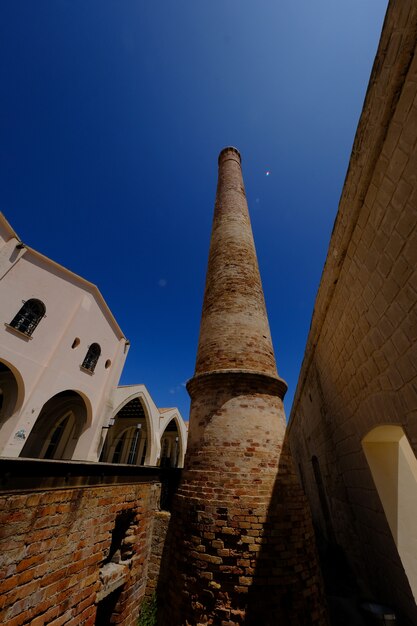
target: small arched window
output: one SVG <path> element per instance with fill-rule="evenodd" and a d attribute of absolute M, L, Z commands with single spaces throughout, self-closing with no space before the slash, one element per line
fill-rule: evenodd
<path fill-rule="evenodd" d="M 34 299 L 28 299 L 23 305 L 19 311 L 15 316 L 10 323 L 10 326 L 23 333 L 30 337 L 40 321 L 45 315 L 46 309 L 44 304 L 40 300 Z"/>
<path fill-rule="evenodd" d="M 89 348 L 82 364 L 82 368 L 83 368 L 93 373 L 94 371 L 101 353 L 101 349 L 98 343 L 92 343 Z"/>

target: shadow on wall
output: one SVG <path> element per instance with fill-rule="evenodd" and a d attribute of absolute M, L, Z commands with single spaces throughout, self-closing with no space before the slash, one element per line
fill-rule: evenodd
<path fill-rule="evenodd" d="M 75 391 L 67 390 L 57 394 L 45 403 L 37 419 L 21 452 L 19 457 L 54 459 L 71 459 L 79 437 L 87 421 L 87 409 L 83 398 Z"/>
<path fill-rule="evenodd" d="M 23 380 L 19 372 L 14 367 L 14 372 L 11 368 L 12 366 L 0 360 L 0 429 L 6 422 L 22 405 L 25 393 Z"/>
<path fill-rule="evenodd" d="M 246 624 L 252 626 L 275 626 L 280 623 L 289 626 L 310 626 L 314 624 L 327 624 L 326 613 L 326 602 L 324 594 L 322 577 L 319 567 L 314 532 L 308 504 L 294 468 L 288 440 L 286 435 L 283 441 L 278 470 L 265 522 L 259 536 L 259 550 L 253 575 L 253 583 L 248 592 L 246 615 Z M 276 601 L 277 591 L 280 597 L 280 605 Z"/>
<path fill-rule="evenodd" d="M 13 373 L 4 363 L 0 362 L 0 424 L 4 423 L 14 412 L 18 401 L 18 383 Z"/>
<path fill-rule="evenodd" d="M 276 626 L 280 624 L 287 626 L 327 626 L 327 611 L 321 573 L 319 569 L 314 533 L 307 501 L 294 470 L 288 440 L 284 438 L 278 470 L 266 519 L 257 519 L 251 528 L 258 527 L 252 535 L 254 544 L 249 545 L 242 542 L 244 533 L 221 535 L 222 549 L 223 558 L 213 579 L 210 571 L 199 576 L 205 579 L 204 589 L 179 598 L 170 589 L 170 580 L 186 571 L 188 576 L 193 565 L 186 563 L 181 547 L 181 540 L 194 542 L 188 528 L 179 529 L 175 517 L 170 520 L 163 552 L 157 588 L 158 608 L 158 626 L 166 626 L 173 607 L 182 606 L 181 625 L 186 624 L 186 618 L 193 612 L 219 616 L 224 609 L 225 623 L 244 624 L 248 626 Z M 188 512 L 181 511 L 182 522 L 194 519 L 204 506 L 190 502 Z M 251 573 L 249 593 L 242 592 L 242 587 L 237 586 L 242 577 Z M 233 514 L 218 508 L 219 516 L 224 516 L 226 527 L 233 528 Z M 253 519 L 256 512 L 248 509 L 248 519 Z M 181 505 L 174 496 L 174 510 Z M 221 581 L 221 592 L 214 594 L 220 587 L 216 580 Z M 225 610 L 226 605 L 235 609 L 234 614 L 229 609 Z M 281 599 L 278 605 L 277 596 Z"/>

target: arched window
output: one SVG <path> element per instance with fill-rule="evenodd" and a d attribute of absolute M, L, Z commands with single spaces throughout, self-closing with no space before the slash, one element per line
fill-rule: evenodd
<path fill-rule="evenodd" d="M 121 460 L 122 453 L 126 438 L 126 433 L 124 433 L 117 443 L 116 447 L 115 447 L 112 459 L 112 463 L 116 463 L 114 464 L 120 463 L 120 458 Z"/>
<path fill-rule="evenodd" d="M 33 332 L 45 314 L 46 310 L 45 305 L 40 300 L 34 299 L 28 299 L 23 305 L 19 311 L 15 316 L 10 323 L 10 326 L 23 333 L 29 336 L 31 336 Z"/>
<path fill-rule="evenodd" d="M 41 456 L 46 459 L 54 459 L 57 451 L 58 445 L 63 443 L 67 443 L 67 441 L 63 442 L 62 441 L 64 433 L 67 435 L 66 440 L 69 438 L 69 433 L 64 432 L 68 430 L 67 426 L 71 425 L 71 431 L 75 422 L 73 418 L 70 425 L 70 420 L 71 415 L 70 414 L 65 417 L 55 426 L 51 432 L 47 442 L 47 446 L 44 452 Z"/>
<path fill-rule="evenodd" d="M 161 439 L 160 467 L 177 467 L 178 463 L 178 458 L 180 450 L 179 443 L 179 433 L 177 423 L 174 417 L 172 418 L 166 427 Z"/>
<path fill-rule="evenodd" d="M 89 348 L 82 364 L 82 368 L 83 368 L 91 372 L 94 372 L 96 366 L 101 353 L 101 349 L 98 343 L 92 343 Z"/>
<path fill-rule="evenodd" d="M 135 431 L 131 431 L 131 441 L 128 459 L 127 460 L 127 464 L 136 464 L 136 459 L 137 453 L 139 449 L 141 434 L 141 424 L 137 424 L 134 430 Z"/>
<path fill-rule="evenodd" d="M 161 445 L 161 451 L 160 466 L 163 467 L 169 467 L 170 465 L 169 450 L 169 442 L 170 444 L 168 437 L 164 437 L 162 440 Z"/>

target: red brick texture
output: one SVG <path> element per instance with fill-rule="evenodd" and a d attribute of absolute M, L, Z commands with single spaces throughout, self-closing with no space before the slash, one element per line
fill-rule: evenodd
<path fill-rule="evenodd" d="M 234 149 L 227 149 L 219 155 L 219 174 L 206 283 L 196 367 L 196 374 L 221 369 L 245 369 L 277 375 L 274 355 L 248 210 L 241 169 L 239 153 Z"/>
<path fill-rule="evenodd" d="M 190 429 L 183 476 L 174 504 L 168 537 L 170 568 L 177 573 L 170 581 L 162 624 L 197 626 L 201 624 L 232 626 L 239 624 L 266 626 L 279 623 L 297 626 L 327 623 L 310 516 L 285 440 L 285 419 L 282 400 L 287 386 L 277 374 L 244 191 L 238 151 L 226 148 L 219 157 L 219 179 L 195 377 L 187 385 L 191 398 Z"/>
<path fill-rule="evenodd" d="M 261 624 L 265 626 L 279 623 L 301 625 L 326 623 L 312 527 L 305 499 L 294 472 L 288 448 L 284 442 L 285 421 L 281 399 L 277 395 L 276 381 L 253 375 L 219 375 L 197 380 L 191 390 L 193 401 L 191 420 L 195 419 L 196 430 L 191 429 L 186 467 L 175 503 L 170 541 L 175 550 L 171 564 L 178 576 L 171 581 L 170 596 L 167 603 L 173 624 Z"/>
<path fill-rule="evenodd" d="M 152 530 L 152 541 L 147 574 L 147 581 L 145 594 L 147 598 L 151 598 L 157 590 L 157 586 L 160 582 L 164 577 L 163 584 L 166 584 L 166 579 L 165 572 L 161 572 L 161 562 L 163 557 L 171 514 L 167 511 L 157 511 L 154 516 Z"/>
<path fill-rule="evenodd" d="M 128 511 L 131 523 L 122 541 L 120 566 L 124 577 L 111 622 L 128 626 L 136 624 L 141 600 L 145 590 L 146 569 L 150 547 L 150 527 L 159 489 L 156 484 L 146 484 L 48 490 L 31 493 L 4 494 L 0 498 L 0 622 L 3 626 L 44 625 L 89 626 L 96 623 L 96 600 L 104 593 L 99 571 L 109 553 L 116 517 Z"/>

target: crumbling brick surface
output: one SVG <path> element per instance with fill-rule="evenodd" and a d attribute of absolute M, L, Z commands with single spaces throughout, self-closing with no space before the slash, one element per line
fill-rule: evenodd
<path fill-rule="evenodd" d="M 247 369 L 276 375 L 276 366 L 253 238 L 241 171 L 240 156 L 236 150 L 230 149 L 221 153 L 219 160 L 219 176 L 207 274 L 196 367 L 196 374 L 221 369 Z"/>
<path fill-rule="evenodd" d="M 160 625 L 172 624 L 176 626 L 221 625 L 271 626 L 279 623 L 297 626 L 325 625 L 327 621 L 310 514 L 292 464 L 291 455 L 285 439 L 285 419 L 282 400 L 287 386 L 277 373 L 241 173 L 240 156 L 235 148 L 222 150 L 219 159 L 219 177 L 195 375 L 187 386 L 191 399 L 190 425 L 185 465 L 180 486 L 176 495 L 167 537 L 169 568 L 175 575 L 170 577 L 167 589 L 159 588 L 165 600 Z"/>
<path fill-rule="evenodd" d="M 256 376 L 233 377 L 229 374 L 213 381 L 213 376 L 198 384 L 191 414 L 201 445 L 197 445 L 196 432 L 191 432 L 186 466 L 174 506 L 170 542 L 174 547 L 171 564 L 178 576 L 171 580 L 167 606 L 175 624 L 271 624 L 281 623 L 299 625 L 326 624 L 325 609 L 312 525 L 306 501 L 293 467 L 289 450 L 285 440 L 285 421 L 281 399 L 277 397 L 274 381 L 262 384 Z"/>
<path fill-rule="evenodd" d="M 152 528 L 152 541 L 147 574 L 147 581 L 145 594 L 149 599 L 156 592 L 158 583 L 161 582 L 164 586 L 170 574 L 165 571 L 161 572 L 161 562 L 163 558 L 168 528 L 171 517 L 171 514 L 167 511 L 157 511 L 154 516 Z"/>
<path fill-rule="evenodd" d="M 149 555 L 151 518 L 156 505 L 158 487 L 153 484 L 137 484 L 82 488 L 61 489 L 14 494 L 0 495 L 0 623 L 5 626 L 44 625 L 88 626 L 95 623 L 96 601 L 103 589 L 100 580 L 100 569 L 108 556 L 117 515 L 129 511 L 132 522 L 121 542 L 118 562 L 125 565 L 125 581 L 114 609 L 114 622 L 128 626 L 136 624 L 140 603 L 145 590 L 146 569 Z"/>

